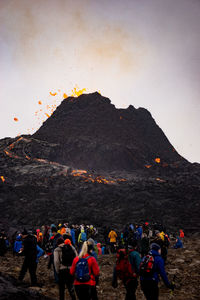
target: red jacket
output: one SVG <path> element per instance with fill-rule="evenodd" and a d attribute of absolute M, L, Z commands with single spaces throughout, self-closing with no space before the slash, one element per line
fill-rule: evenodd
<path fill-rule="evenodd" d="M 90 280 L 87 282 L 80 282 L 75 279 L 74 281 L 74 285 L 80 285 L 85 284 L 93 286 L 97 285 L 96 284 L 95 277 L 99 275 L 99 267 L 96 260 L 92 255 L 87 261 L 88 261 L 88 265 L 90 274 Z M 74 277 L 75 273 L 76 265 L 79 259 L 78 255 L 77 257 L 74 258 L 72 265 L 70 269 L 70 272 Z M 85 258 L 89 256 L 89 253 L 82 257 Z"/>

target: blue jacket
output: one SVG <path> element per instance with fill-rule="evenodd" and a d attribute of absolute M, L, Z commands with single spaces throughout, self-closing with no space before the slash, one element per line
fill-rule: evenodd
<path fill-rule="evenodd" d="M 44 256 L 44 250 L 37 245 L 37 256 L 36 263 L 40 262 L 39 261 L 39 259 L 43 254 Z"/>
<path fill-rule="evenodd" d="M 140 240 L 142 237 L 143 230 L 142 227 L 139 227 L 135 230 L 138 232 Z"/>
<path fill-rule="evenodd" d="M 163 281 L 168 288 L 170 285 L 170 283 L 167 276 L 166 271 L 165 273 L 164 261 L 161 256 L 157 251 L 153 250 L 152 250 L 148 253 L 154 257 L 153 274 L 151 277 L 142 277 L 141 275 L 141 281 L 144 280 L 153 280 L 157 282 L 158 283 L 160 281 L 159 276 L 160 275 Z"/>
<path fill-rule="evenodd" d="M 13 252 L 14 251 L 16 253 L 18 253 L 22 247 L 22 241 L 18 240 L 16 240 L 14 244 Z"/>
<path fill-rule="evenodd" d="M 177 237 L 177 241 L 175 245 L 174 246 L 175 249 L 179 248 L 183 248 L 183 244 L 179 237 Z"/>
<path fill-rule="evenodd" d="M 73 229 L 71 229 L 71 234 L 72 240 L 74 247 L 76 245 L 75 234 L 75 230 Z"/>

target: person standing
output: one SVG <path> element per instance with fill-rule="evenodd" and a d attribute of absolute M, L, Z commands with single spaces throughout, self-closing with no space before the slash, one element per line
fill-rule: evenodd
<path fill-rule="evenodd" d="M 158 283 L 160 279 L 159 278 L 159 274 L 166 286 L 167 287 L 173 290 L 174 288 L 173 284 L 170 283 L 168 279 L 167 275 L 165 271 L 164 262 L 163 258 L 161 256 L 161 246 L 155 243 L 152 243 L 150 247 L 151 249 L 149 253 L 149 255 L 153 256 L 153 263 L 152 272 L 149 272 L 149 275 L 144 275 L 140 277 L 141 283 L 141 288 L 147 300 L 158 300 L 159 298 L 159 290 Z"/>
<path fill-rule="evenodd" d="M 70 273 L 70 270 L 73 260 L 77 255 L 77 253 L 75 249 L 72 245 L 70 240 L 68 239 L 64 240 L 61 236 L 57 241 L 57 246 L 54 252 L 54 264 L 56 272 L 58 275 L 59 294 L 60 300 L 64 300 L 65 298 L 64 291 L 65 293 L 65 285 L 67 286 L 70 296 L 72 300 L 76 300 L 76 299 L 73 287 L 73 278 Z"/>
<path fill-rule="evenodd" d="M 19 281 L 22 281 L 28 269 L 30 274 L 31 280 L 31 285 L 33 286 L 37 285 L 37 279 L 36 275 L 37 261 L 36 263 L 37 257 L 37 240 L 35 236 L 29 233 L 28 233 L 26 229 L 24 229 L 23 233 L 22 231 L 23 249 L 23 255 L 25 256 L 24 260 L 19 276 Z"/>
<path fill-rule="evenodd" d="M 141 259 L 140 255 L 137 250 L 136 252 L 137 245 L 137 241 L 133 240 L 131 244 L 128 245 L 128 249 L 119 249 L 117 253 L 117 260 L 115 268 L 114 266 L 113 275 L 112 285 L 115 289 L 118 285 L 117 280 L 119 277 L 122 281 L 126 290 L 126 293 L 125 300 L 136 300 L 136 292 L 138 284 L 139 267 L 140 265 Z"/>
<path fill-rule="evenodd" d="M 99 268 L 98 264 L 96 260 L 91 254 L 90 252 L 92 249 L 88 244 L 87 242 L 84 242 L 80 253 L 74 260 L 72 266 L 70 270 L 71 276 L 75 276 L 74 285 L 76 293 L 77 296 L 79 300 L 91 300 L 93 291 L 95 286 L 96 286 L 96 279 L 99 275 Z"/>
<path fill-rule="evenodd" d="M 111 252 L 114 253 L 115 253 L 115 247 L 117 238 L 117 234 L 113 229 L 109 232 L 108 237 L 110 241 Z"/>

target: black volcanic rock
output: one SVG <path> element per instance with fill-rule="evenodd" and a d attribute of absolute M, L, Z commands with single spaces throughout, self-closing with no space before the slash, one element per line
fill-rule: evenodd
<path fill-rule="evenodd" d="M 113 171 L 114 170 L 133 170 L 142 168 L 146 165 L 156 165 L 155 158 L 161 158 L 161 163 L 170 164 L 181 162 L 186 162 L 175 150 L 147 110 L 143 108 L 136 109 L 131 105 L 126 109 L 117 109 L 111 103 L 109 99 L 102 96 L 98 92 L 90 94 L 84 94 L 76 98 L 70 97 L 62 101 L 61 105 L 57 108 L 53 114 L 41 127 L 33 136 L 33 138 L 51 143 L 57 144 L 57 148 L 53 156 L 51 154 L 51 160 L 77 168 Z"/>
<path fill-rule="evenodd" d="M 111 225 L 120 228 L 129 222 L 154 221 L 162 222 L 172 231 L 182 227 L 187 232 L 198 232 L 200 227 L 199 213 L 200 209 L 199 201 L 200 189 L 200 164 L 189 164 L 176 152 L 147 110 L 130 106 L 126 109 L 116 109 L 109 100 L 97 93 L 64 100 L 54 113 L 33 136 L 24 136 L 13 138 L 0 139 L 0 228 L 32 226 L 54 223 L 58 224 L 63 222 L 94 224 L 98 226 Z M 73 167 L 88 169 L 88 173 L 78 174 L 74 173 Z M 161 163 L 155 163 L 155 157 L 160 157 Z M 153 166 L 150 168 L 145 168 L 146 163 Z"/>

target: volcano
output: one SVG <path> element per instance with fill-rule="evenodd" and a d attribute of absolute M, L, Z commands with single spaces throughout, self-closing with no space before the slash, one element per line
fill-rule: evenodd
<path fill-rule="evenodd" d="M 44 122 L 40 129 L 33 135 L 33 138 L 51 143 L 57 144 L 57 150 L 51 155 L 50 159 L 59 163 L 69 165 L 75 168 L 79 168 L 89 170 L 102 170 L 107 171 L 122 170 L 128 171 L 153 166 L 159 163 L 166 165 L 187 162 L 174 149 L 163 132 L 156 123 L 149 112 L 143 108 L 136 109 L 131 105 L 126 109 L 117 109 L 108 98 L 101 96 L 98 92 L 90 94 L 83 94 L 77 98 L 70 97 L 63 100 L 61 104 L 55 111 L 51 117 Z"/>
<path fill-rule="evenodd" d="M 106 98 L 97 93 L 81 95 L 77 98 L 66 98 L 35 134 L 0 140 L 0 227 L 39 226 L 44 224 L 69 222 L 79 224 L 83 223 L 99 226 L 110 225 L 120 228 L 129 222 L 157 221 L 163 223 L 172 230 L 177 227 L 189 232 L 196 232 L 200 229 L 199 210 L 200 178 L 200 165 L 190 163 L 177 153 L 148 111 L 143 108 L 135 109 L 132 105 L 125 109 L 118 109 Z"/>

